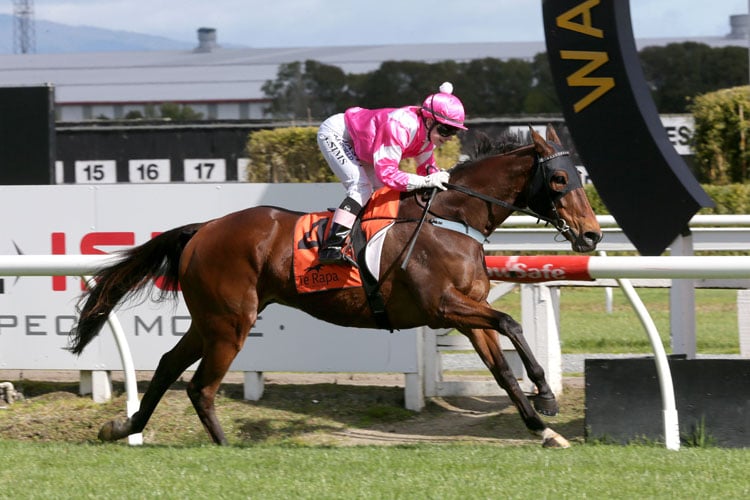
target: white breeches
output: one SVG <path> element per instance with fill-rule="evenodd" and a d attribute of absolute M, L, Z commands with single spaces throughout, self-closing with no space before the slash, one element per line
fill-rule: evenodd
<path fill-rule="evenodd" d="M 381 182 L 377 179 L 371 166 L 363 164 L 356 156 L 345 124 L 344 113 L 331 116 L 320 125 L 317 138 L 319 148 L 330 167 L 340 180 L 345 188 L 347 195 L 363 206 L 370 197 L 374 190 L 382 186 Z"/>

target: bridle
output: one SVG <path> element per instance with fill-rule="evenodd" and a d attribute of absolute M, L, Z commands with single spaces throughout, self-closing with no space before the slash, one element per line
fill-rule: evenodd
<path fill-rule="evenodd" d="M 560 159 L 570 155 L 569 151 L 559 150 L 549 156 L 543 157 L 535 156 L 534 172 L 527 190 L 528 207 L 520 207 L 513 204 L 484 194 L 463 186 L 449 183 L 444 184 L 448 189 L 457 191 L 467 195 L 501 207 L 528 215 L 552 225 L 562 235 L 567 237 L 572 231 L 566 220 L 560 215 L 555 205 L 557 201 L 569 192 L 582 186 L 578 173 L 570 161 L 563 160 L 562 165 L 552 166 L 556 163 L 560 163 Z M 560 191 L 554 191 L 549 188 L 551 171 L 556 169 L 568 172 L 568 181 L 564 189 Z M 540 213 L 549 209 L 553 217 L 548 217 Z"/>
<path fill-rule="evenodd" d="M 448 183 L 444 184 L 447 188 L 510 210 L 520 212 L 551 224 L 565 239 L 575 239 L 575 235 L 565 219 L 560 215 L 555 205 L 557 201 L 571 191 L 582 186 L 580 179 L 576 170 L 569 159 L 559 166 L 553 167 L 552 163 L 558 163 L 565 157 L 571 154 L 567 151 L 558 149 L 555 153 L 541 158 L 535 153 L 534 171 L 527 189 L 528 208 L 524 207 L 519 207 L 503 200 L 498 199 L 473 190 L 464 186 Z M 421 218 L 416 221 L 417 225 L 407 246 L 405 257 L 400 268 L 405 271 L 416 243 L 417 237 L 426 218 L 433 200 L 438 192 L 437 188 L 432 188 L 426 201 Z M 564 170 L 568 175 L 568 181 L 564 189 L 560 191 L 553 191 L 549 189 L 550 171 L 555 169 Z M 543 216 L 540 212 L 545 210 L 540 207 L 540 203 L 546 206 L 552 212 L 552 217 Z M 469 227 L 465 222 L 461 222 L 465 226 Z M 546 195 L 541 197 L 540 192 Z"/>

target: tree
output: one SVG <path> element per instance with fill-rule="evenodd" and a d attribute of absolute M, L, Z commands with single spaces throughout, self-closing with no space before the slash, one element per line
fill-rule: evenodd
<path fill-rule="evenodd" d="M 695 96 L 720 89 L 742 85 L 747 82 L 748 68 L 748 60 L 747 49 L 739 47 L 712 48 L 704 44 L 693 42 L 686 42 L 662 47 L 647 47 L 641 50 L 640 57 L 645 77 L 649 85 L 658 110 L 663 113 L 685 113 L 690 102 Z"/>
<path fill-rule="evenodd" d="M 529 114 L 550 113 L 561 114 L 561 108 L 560 102 L 556 92 L 554 82 L 546 53 L 539 53 L 534 58 L 531 64 L 532 74 L 532 86 L 527 95 L 524 105 L 524 112 Z"/>
<path fill-rule="evenodd" d="M 345 74 L 340 68 L 313 61 L 298 62 L 281 65 L 276 79 L 265 82 L 262 89 L 272 101 L 268 110 L 274 118 L 320 120 L 354 105 L 372 108 L 418 105 L 444 81 L 451 81 L 466 107 L 467 115 L 472 118 L 522 114 L 562 113 L 546 53 L 539 53 L 532 60 L 484 58 L 461 62 L 447 60 L 434 63 L 418 61 L 385 61 L 373 72 L 362 74 Z M 697 95 L 746 83 L 748 71 L 747 49 L 740 47 L 712 48 L 704 44 L 687 42 L 659 47 L 647 47 L 640 52 L 643 69 L 658 110 L 662 113 L 686 113 L 689 102 Z"/>
<path fill-rule="evenodd" d="M 263 93 L 272 99 L 271 105 L 266 109 L 274 118 L 291 119 L 302 117 L 307 115 L 307 100 L 304 94 L 304 88 L 301 62 L 294 62 L 280 65 L 276 80 L 272 80 L 266 81 L 262 87 Z"/>
<path fill-rule="evenodd" d="M 512 59 L 505 61 L 493 58 L 485 58 L 470 61 L 464 64 L 465 88 L 456 88 L 466 108 L 475 116 L 496 116 L 512 114 L 519 114 L 524 111 L 523 106 L 533 81 L 531 67 L 527 62 L 519 59 Z"/>
<path fill-rule="evenodd" d="M 458 87 L 460 86 L 459 77 L 461 73 L 458 64 L 452 61 L 448 61 L 432 64 L 423 62 L 407 61 L 386 61 L 374 72 L 370 73 L 361 87 L 361 101 L 360 106 L 369 108 L 392 107 L 398 107 L 408 105 L 420 105 L 426 96 L 438 91 L 439 85 L 445 81 L 451 81 Z"/>
<path fill-rule="evenodd" d="M 349 85 L 347 75 L 338 67 L 324 64 L 314 61 L 306 61 L 303 79 L 305 86 L 305 94 L 309 97 L 308 102 L 311 116 L 319 119 L 323 119 L 356 104 L 357 97 Z"/>
<path fill-rule="evenodd" d="M 303 64 L 299 62 L 281 64 L 275 80 L 266 81 L 262 87 L 263 93 L 272 99 L 271 105 L 267 110 L 274 118 L 293 120 L 319 120 L 353 105 L 356 100 L 349 87 L 346 74 L 338 67 L 309 60 Z"/>

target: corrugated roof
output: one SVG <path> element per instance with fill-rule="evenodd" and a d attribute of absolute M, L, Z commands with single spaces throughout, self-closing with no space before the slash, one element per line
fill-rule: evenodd
<path fill-rule="evenodd" d="M 357 46 L 280 48 L 221 48 L 208 52 L 180 51 L 112 52 L 61 54 L 0 55 L 0 85 L 11 86 L 54 84 L 57 103 L 115 103 L 179 101 L 183 102 L 228 101 L 257 101 L 265 98 L 261 88 L 264 82 L 276 78 L 279 64 L 310 60 L 337 66 L 347 73 L 362 73 L 376 70 L 382 62 L 392 60 L 412 60 L 432 63 L 446 60 L 465 61 L 487 57 L 502 59 L 519 58 L 527 60 L 546 50 L 544 42 L 494 42 L 489 43 L 381 45 Z M 638 49 L 648 46 L 695 41 L 714 47 L 731 46 L 746 46 L 747 41 L 722 37 L 705 38 L 680 38 L 640 39 L 636 41 Z"/>

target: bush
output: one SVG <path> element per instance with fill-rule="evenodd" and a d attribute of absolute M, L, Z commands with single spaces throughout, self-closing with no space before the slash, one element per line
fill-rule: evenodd
<path fill-rule="evenodd" d="M 263 130 L 251 133 L 247 145 L 247 151 L 249 156 L 248 175 L 249 182 L 266 182 L 270 183 L 287 182 L 336 182 L 337 178 L 330 169 L 319 150 L 317 144 L 316 135 L 317 127 L 286 127 L 269 130 Z"/>
<path fill-rule="evenodd" d="M 714 184 L 740 183 L 748 180 L 748 163 L 750 156 L 747 145 L 750 132 L 750 86 L 744 86 L 721 90 L 696 97 L 690 108 L 695 120 L 695 130 L 693 138 L 693 145 L 696 157 L 698 181 Z"/>
<path fill-rule="evenodd" d="M 251 133 L 247 145 L 247 150 L 250 160 L 247 173 L 249 182 L 339 182 L 321 154 L 317 144 L 317 127 L 287 127 L 270 130 L 263 130 Z M 448 169 L 457 163 L 460 152 L 460 144 L 458 140 L 451 140 L 435 152 L 436 162 L 440 168 Z M 415 172 L 416 165 L 413 159 L 405 159 L 400 167 L 407 172 Z"/>
<path fill-rule="evenodd" d="M 248 168 L 248 182 L 339 182 L 325 161 L 317 146 L 317 127 L 289 127 L 254 132 L 250 135 L 247 145 L 250 161 Z M 716 203 L 716 208 L 701 209 L 700 214 L 750 214 L 750 185 L 740 184 L 703 184 L 703 188 Z M 459 161 L 461 146 L 459 140 L 451 140 L 436 151 L 436 164 L 443 169 L 449 169 Z M 588 183 L 585 189 L 594 212 L 599 215 L 605 215 L 609 212 L 594 186 Z M 412 158 L 402 161 L 402 170 L 415 172 L 415 163 Z"/>
<path fill-rule="evenodd" d="M 716 208 L 703 208 L 698 213 L 703 215 L 750 214 L 750 185 L 742 184 L 734 184 L 716 185 L 702 184 L 702 187 L 710 197 L 716 202 Z M 597 215 L 609 215 L 609 212 L 593 184 L 586 184 L 585 190 L 593 210 Z"/>
<path fill-rule="evenodd" d="M 709 185 L 704 184 L 702 186 L 708 195 L 716 202 L 716 208 L 707 208 L 701 209 L 700 214 L 750 214 L 750 186 L 743 184 Z"/>

